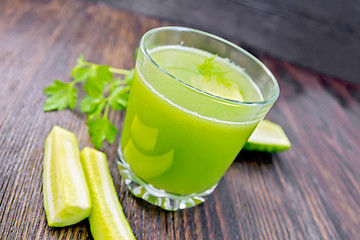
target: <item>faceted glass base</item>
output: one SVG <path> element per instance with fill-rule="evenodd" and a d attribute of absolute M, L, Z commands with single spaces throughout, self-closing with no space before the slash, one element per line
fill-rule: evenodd
<path fill-rule="evenodd" d="M 163 190 L 155 188 L 154 186 L 145 182 L 135 175 L 135 174 L 124 159 L 119 147 L 118 153 L 120 159 L 117 163 L 120 173 L 123 178 L 125 183 L 132 194 L 137 197 L 143 199 L 148 202 L 152 204 L 160 207 L 166 210 L 173 211 L 193 207 L 205 201 L 207 196 L 213 192 L 217 185 L 214 186 L 207 190 L 203 192 L 189 195 L 180 195 L 169 193 Z"/>

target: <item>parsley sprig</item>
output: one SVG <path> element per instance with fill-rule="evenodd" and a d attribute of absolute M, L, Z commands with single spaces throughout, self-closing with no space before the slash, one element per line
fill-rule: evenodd
<path fill-rule="evenodd" d="M 128 104 L 129 92 L 134 73 L 134 69 L 130 70 L 120 69 L 114 68 L 107 65 L 100 65 L 85 61 L 84 57 L 80 56 L 77 61 L 76 65 L 72 68 L 71 75 L 72 81 L 68 83 L 56 80 L 51 85 L 44 89 L 44 94 L 48 96 L 43 108 L 44 112 L 58 110 L 63 110 L 67 108 L 75 109 L 78 98 L 78 90 L 76 86 L 82 83 L 82 87 L 86 94 L 80 103 L 80 111 L 87 114 L 87 121 L 88 131 L 92 142 L 97 149 L 101 148 L 105 139 L 112 144 L 118 132 L 117 128 L 112 124 L 108 118 L 110 109 L 119 111 L 125 108 Z M 125 76 L 122 79 L 119 75 Z"/>

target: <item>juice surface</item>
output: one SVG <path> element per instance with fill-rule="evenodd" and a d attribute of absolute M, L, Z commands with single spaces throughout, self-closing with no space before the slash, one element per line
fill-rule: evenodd
<path fill-rule="evenodd" d="M 207 93 L 229 99 L 241 101 L 253 102 L 263 100 L 260 91 L 243 69 L 230 62 L 229 60 L 211 54 L 198 49 L 179 46 L 167 46 L 165 47 L 158 47 L 152 50 L 150 54 L 157 64 L 173 76 L 183 82 Z M 213 57 L 212 66 L 216 73 L 220 73 L 222 77 L 221 80 L 215 77 L 209 79 L 199 71 L 199 66 L 203 64 L 205 59 L 208 59 Z"/>
<path fill-rule="evenodd" d="M 196 106 L 196 98 L 192 99 L 192 95 L 178 96 L 178 91 L 174 88 L 162 89 L 167 95 L 158 92 L 151 83 L 156 74 L 142 75 L 141 70 L 137 69 L 134 78 L 131 90 L 130 98 L 121 139 L 121 151 L 126 161 L 136 175 L 146 182 L 157 188 L 162 189 L 170 193 L 187 195 L 202 192 L 216 185 L 245 143 L 260 120 L 259 118 L 249 122 L 229 122 L 215 119 L 207 116 L 206 112 L 213 109 L 202 105 L 201 109 L 206 109 L 200 114 L 186 109 L 182 104 L 193 100 Z M 257 101 L 262 100 L 262 96 L 258 89 L 249 77 L 238 67 L 226 60 L 219 57 L 214 58 L 214 64 L 228 82 L 224 84 L 215 79 L 204 79 L 204 75 L 200 73 L 198 68 L 210 54 L 196 49 L 178 46 L 166 46 L 153 49 L 150 54 L 157 64 L 176 78 L 187 84 L 216 96 L 239 101 Z M 176 103 L 165 96 L 176 96 Z"/>

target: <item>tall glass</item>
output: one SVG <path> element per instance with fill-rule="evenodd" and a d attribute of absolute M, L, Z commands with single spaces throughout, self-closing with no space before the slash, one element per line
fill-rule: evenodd
<path fill-rule="evenodd" d="M 191 207 L 205 201 L 206 196 L 211 194 L 257 125 L 264 117 L 279 95 L 279 88 L 276 80 L 269 70 L 256 58 L 243 49 L 219 37 L 197 30 L 181 27 L 163 27 L 150 30 L 142 37 L 136 62 L 135 73 L 132 86 L 118 153 L 120 158 L 118 166 L 128 188 L 134 195 L 167 210 L 176 210 Z M 200 90 L 186 83 L 185 79 L 179 79 L 170 74 L 152 58 L 151 50 L 160 46 L 172 46 L 174 45 L 184 46 L 202 50 L 220 57 L 229 59 L 233 63 L 241 67 L 251 78 L 261 93 L 263 100 L 255 102 L 246 102 L 223 98 Z"/>

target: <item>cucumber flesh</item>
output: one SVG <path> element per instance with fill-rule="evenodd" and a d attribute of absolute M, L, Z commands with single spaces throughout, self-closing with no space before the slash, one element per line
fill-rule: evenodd
<path fill-rule="evenodd" d="M 262 120 L 257 127 L 248 140 L 248 142 L 244 145 L 244 149 L 251 151 L 261 151 L 266 152 L 273 153 L 286 150 L 290 148 L 291 144 L 281 126 L 277 124 L 267 120 Z"/>
<path fill-rule="evenodd" d="M 200 76 L 194 76 L 194 77 L 190 79 L 191 85 L 205 92 L 218 96 L 229 99 L 240 101 L 244 101 L 244 97 L 238 86 L 238 85 L 231 81 L 227 82 L 227 85 L 224 85 L 215 80 L 204 80 L 204 77 L 199 75 Z"/>
<path fill-rule="evenodd" d="M 81 161 L 83 165 L 86 178 L 89 187 L 91 199 L 93 203 L 93 207 L 89 217 L 90 229 L 94 239 L 122 239 L 126 240 L 135 238 L 124 214 L 118 198 L 114 184 L 108 168 L 107 159 L 105 154 L 97 150 L 86 147 L 81 152 Z"/>
<path fill-rule="evenodd" d="M 61 227 L 74 224 L 89 216 L 91 209 L 91 203 L 88 189 L 80 160 L 80 155 L 76 136 L 72 133 L 58 126 L 54 126 L 45 141 L 43 169 L 43 197 L 48 225 L 52 227 Z"/>

